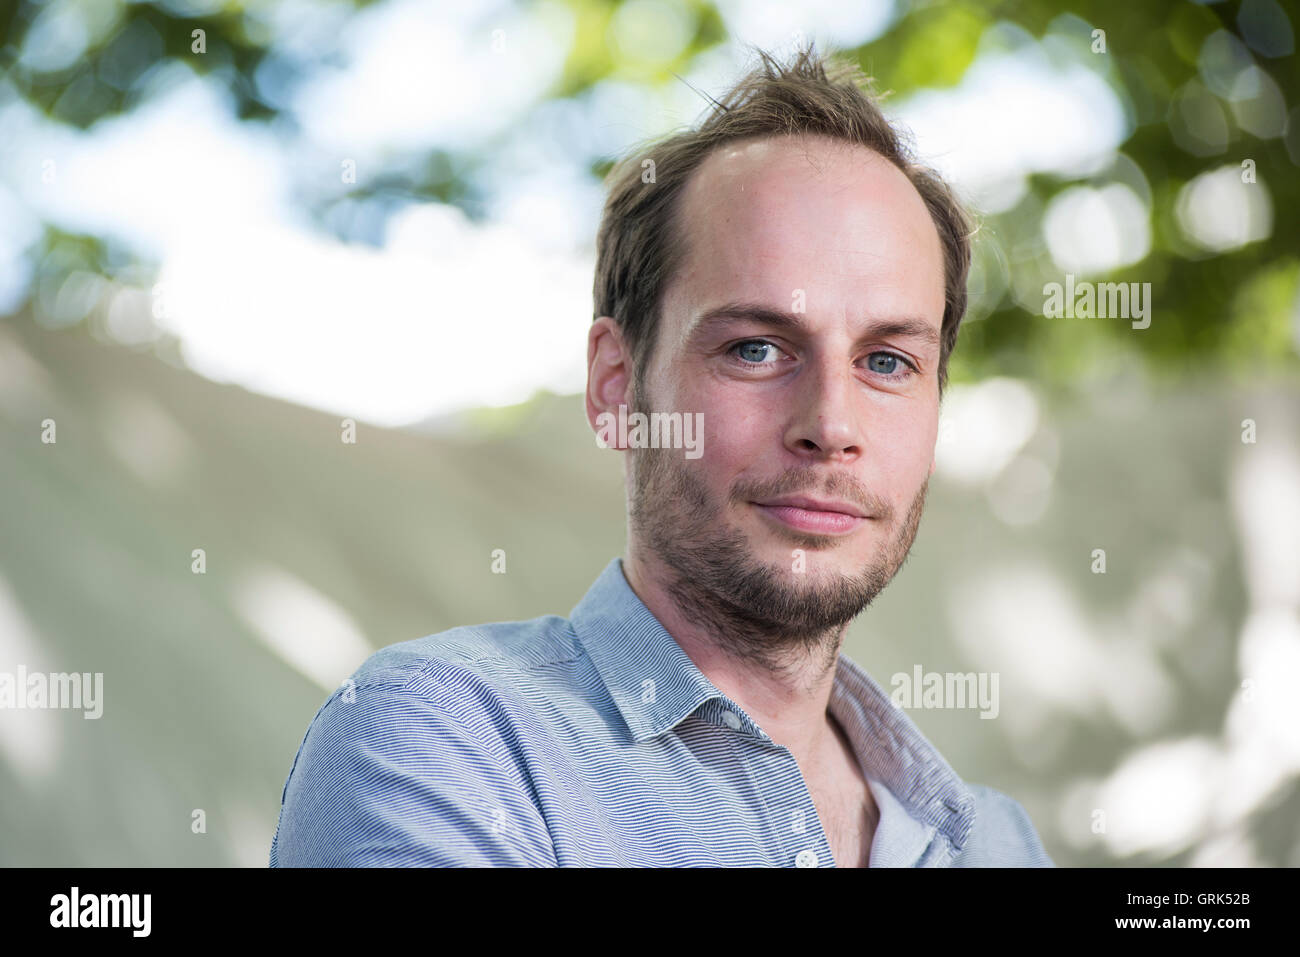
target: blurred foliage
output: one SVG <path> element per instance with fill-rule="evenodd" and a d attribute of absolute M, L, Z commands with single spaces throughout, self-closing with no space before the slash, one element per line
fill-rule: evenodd
<path fill-rule="evenodd" d="M 859 49 L 835 51 L 856 60 L 887 94 L 887 107 L 922 89 L 949 87 L 960 82 L 977 55 L 1042 42 L 1056 62 L 1072 60 L 1095 71 L 1113 89 L 1126 115 L 1128 134 L 1108 168 L 1079 175 L 1034 174 L 1015 205 L 982 217 L 972 278 L 972 304 L 950 372 L 954 380 L 1000 373 L 1065 384 L 1117 352 L 1135 353 L 1156 373 L 1180 378 L 1206 368 L 1256 375 L 1263 367 L 1297 368 L 1297 286 L 1300 282 L 1300 225 L 1292 212 L 1300 206 L 1300 74 L 1295 53 L 1295 24 L 1274 0 L 1232 0 L 1203 4 L 1180 0 L 1120 4 L 1112 0 L 1075 0 L 1065 13 L 1054 0 L 929 3 L 901 1 L 887 30 Z M 278 52 L 263 3 L 184 1 L 51 5 L 24 0 L 0 8 L 0 66 L 19 94 L 57 121 L 79 129 L 136 106 L 149 71 L 170 60 L 182 60 L 226 89 L 247 122 L 294 122 L 258 87 L 258 68 L 274 60 L 279 89 L 291 88 L 314 66 Z M 1043 216 L 1055 196 L 1078 186 L 1099 187 L 1123 182 L 1150 203 L 1151 249 L 1142 260 L 1090 281 L 1151 282 L 1153 322 L 1139 334 L 1122 321 L 1045 321 L 1034 303 L 1044 282 L 1064 279 L 1043 238 Z M 574 20 L 573 40 L 558 80 L 538 101 L 577 98 L 606 80 L 659 85 L 678 83 L 697 56 L 728 40 L 726 23 L 715 6 L 702 0 L 684 0 L 678 11 L 688 19 L 688 41 L 663 62 L 636 58 L 610 40 L 611 24 L 623 4 L 606 0 L 561 0 Z M 1237 167 L 1250 159 L 1273 212 L 1270 236 L 1221 253 L 1191 245 L 1177 222 L 1180 191 L 1195 178 L 1220 167 Z M 405 160 L 365 177 L 342 196 L 305 198 L 315 221 L 327 230 L 332 206 L 365 200 L 389 208 L 414 199 L 455 204 L 472 216 L 481 216 L 485 202 L 475 174 L 504 138 L 471 155 L 432 149 L 422 163 Z M 89 42 L 84 54 L 62 69 L 40 73 L 19 59 L 30 32 L 57 7 L 83 15 Z M 1234 97 L 1225 85 L 1252 64 L 1266 77 L 1256 100 Z M 206 54 L 190 54 L 194 29 L 206 32 Z M 603 176 L 614 156 L 591 161 L 591 176 Z M 1105 30 L 1105 52 L 1093 50 L 1095 29 Z M 1281 110 L 1283 124 L 1260 122 Z"/>

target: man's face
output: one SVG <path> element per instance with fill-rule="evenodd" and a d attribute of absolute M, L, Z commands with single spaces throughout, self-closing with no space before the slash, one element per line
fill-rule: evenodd
<path fill-rule="evenodd" d="M 680 449 L 630 449 L 631 523 L 635 538 L 674 573 L 674 595 L 697 614 L 713 614 L 719 628 L 811 642 L 859 613 L 898 571 L 915 536 L 933 463 L 938 414 L 939 333 L 945 304 L 943 255 L 937 232 L 922 199 L 901 171 L 870 150 L 817 138 L 771 138 L 734 143 L 713 153 L 688 182 L 680 207 L 688 254 L 664 297 L 657 342 L 634 408 L 644 411 L 703 412 L 704 456 L 688 460 Z M 815 500 L 830 511 L 777 500 L 793 497 Z"/>

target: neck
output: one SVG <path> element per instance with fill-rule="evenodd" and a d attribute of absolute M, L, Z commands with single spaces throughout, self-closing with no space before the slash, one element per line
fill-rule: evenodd
<path fill-rule="evenodd" d="M 776 743 L 787 747 L 808 773 L 823 765 L 829 750 L 837 745 L 835 728 L 828 709 L 838 655 L 848 624 L 818 634 L 796 634 L 768 623 L 750 620 L 743 612 L 691 587 L 653 557 L 643 558 L 634 551 L 622 561 L 625 577 L 635 594 L 675 640 L 694 664 L 717 688 L 742 707 Z"/>

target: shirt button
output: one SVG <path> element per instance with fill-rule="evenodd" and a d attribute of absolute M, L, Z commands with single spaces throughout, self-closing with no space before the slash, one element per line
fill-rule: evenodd
<path fill-rule="evenodd" d="M 738 716 L 734 713 L 730 711 L 724 711 L 723 716 L 722 715 L 724 723 L 731 729 L 736 730 L 740 728 L 742 723 Z"/>
<path fill-rule="evenodd" d="M 796 858 L 796 867 L 817 867 L 819 862 L 817 855 L 812 849 L 805 849 L 798 854 Z"/>

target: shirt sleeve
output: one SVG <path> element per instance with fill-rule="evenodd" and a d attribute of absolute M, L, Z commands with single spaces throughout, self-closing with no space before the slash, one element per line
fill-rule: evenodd
<path fill-rule="evenodd" d="M 554 850 L 545 821 L 527 792 L 526 782 L 486 728 L 474 734 L 452 710 L 417 692 L 392 684 L 354 688 L 354 695 L 336 691 L 317 714 L 303 740 L 283 792 L 279 823 L 270 854 L 271 867 L 472 866 L 557 866 Z"/>

